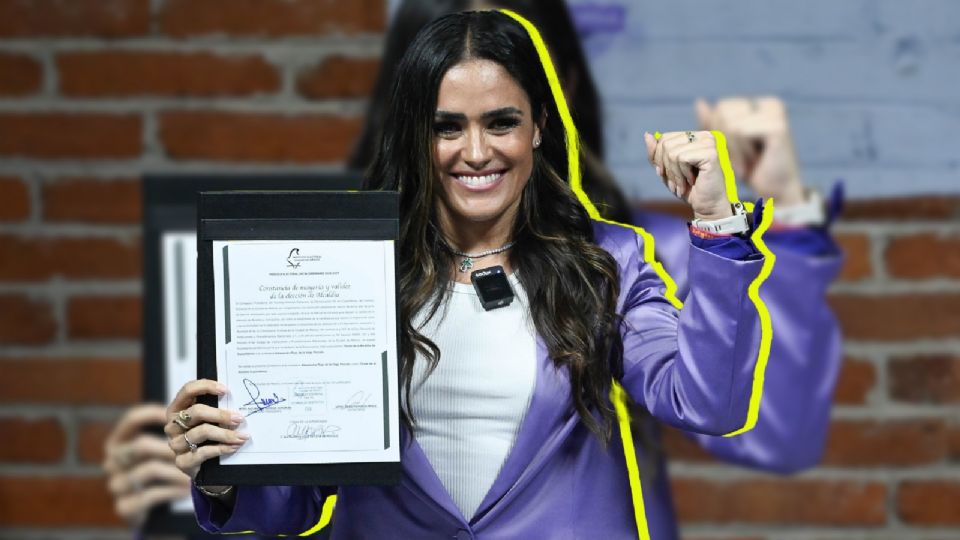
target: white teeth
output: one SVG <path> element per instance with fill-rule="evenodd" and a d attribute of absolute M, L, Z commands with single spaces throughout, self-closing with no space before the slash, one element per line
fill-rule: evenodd
<path fill-rule="evenodd" d="M 499 174 L 489 174 L 491 175 L 479 176 L 458 175 L 457 179 L 461 182 L 467 185 L 477 187 L 491 184 L 497 180 L 501 175 Z"/>

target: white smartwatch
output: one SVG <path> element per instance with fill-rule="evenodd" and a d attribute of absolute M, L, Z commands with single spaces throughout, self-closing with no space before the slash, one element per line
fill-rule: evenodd
<path fill-rule="evenodd" d="M 746 211 L 742 203 L 738 202 L 732 205 L 734 216 L 716 220 L 710 220 L 694 219 L 691 223 L 692 227 L 710 234 L 737 234 L 746 232 L 750 230 L 750 225 L 748 220 Z"/>

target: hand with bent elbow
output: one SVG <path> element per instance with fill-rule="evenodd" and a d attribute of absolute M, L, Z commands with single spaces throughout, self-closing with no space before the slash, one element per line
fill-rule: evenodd
<path fill-rule="evenodd" d="M 108 488 L 114 499 L 115 511 L 127 523 L 135 527 L 143 524 L 151 508 L 160 504 L 177 500 L 190 495 L 190 479 L 174 465 L 174 456 L 163 437 L 144 431 L 151 426 L 161 426 L 167 421 L 164 406 L 157 404 L 144 404 L 130 408 L 109 434 L 104 444 L 105 456 L 102 466 L 108 477 Z"/>
<path fill-rule="evenodd" d="M 720 165 L 719 156 L 714 135 L 708 131 L 688 131 L 663 133 L 658 140 L 648 132 L 644 135 L 648 159 L 669 190 L 691 206 L 696 218 L 711 221 L 733 216 L 733 210 L 726 192 L 726 184 Z"/>
<path fill-rule="evenodd" d="M 166 423 L 164 430 L 168 437 L 169 448 L 175 453 L 175 465 L 191 479 L 195 479 L 199 471 L 201 463 L 212 458 L 232 454 L 249 439 L 249 435 L 234 430 L 245 420 L 239 412 L 216 408 L 197 403 L 197 397 L 207 394 L 221 396 L 227 392 L 226 387 L 216 381 L 201 379 L 186 383 L 181 389 L 166 410 Z M 211 486 L 206 489 L 211 492 L 227 492 L 228 487 Z"/>

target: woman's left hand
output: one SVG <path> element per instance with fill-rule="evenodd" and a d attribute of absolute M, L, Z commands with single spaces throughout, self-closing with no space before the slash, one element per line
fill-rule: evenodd
<path fill-rule="evenodd" d="M 710 131 L 666 132 L 658 140 L 648 133 L 644 135 L 649 160 L 667 187 L 679 198 L 691 205 L 696 218 L 706 220 L 722 219 L 733 215 L 732 207 L 727 197 L 725 181 L 720 165 L 719 157 L 714 136 Z"/>

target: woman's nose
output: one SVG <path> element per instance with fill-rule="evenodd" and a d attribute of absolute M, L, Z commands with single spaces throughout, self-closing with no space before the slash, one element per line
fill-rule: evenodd
<path fill-rule="evenodd" d="M 481 169 L 486 163 L 490 161 L 491 150 L 482 131 L 476 130 L 470 130 L 465 141 L 466 146 L 463 150 L 463 158 L 466 163 L 474 168 Z"/>

